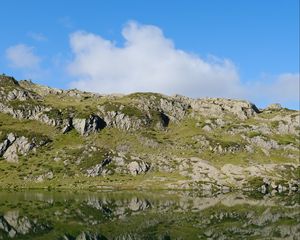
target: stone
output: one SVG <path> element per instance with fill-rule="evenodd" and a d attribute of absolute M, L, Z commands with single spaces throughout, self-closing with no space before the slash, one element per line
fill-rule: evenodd
<path fill-rule="evenodd" d="M 100 164 L 96 164 L 96 165 L 86 170 L 86 175 L 89 177 L 94 177 L 99 176 L 104 173 L 105 173 L 109 172 L 104 169 L 105 167 L 106 166 L 112 162 L 112 158 L 108 157 L 109 158 L 105 158 Z"/>
<path fill-rule="evenodd" d="M 87 135 L 91 133 L 94 133 L 102 129 L 106 126 L 106 123 L 98 116 L 94 115 L 91 115 L 87 118 L 74 118 L 73 121 L 73 127 L 82 135 Z"/>
<path fill-rule="evenodd" d="M 35 144 L 34 143 L 29 141 L 29 139 L 23 136 L 18 138 L 13 142 L 13 144 L 9 146 L 3 155 L 4 159 L 9 162 L 16 163 L 18 162 L 18 155 L 24 155 L 34 148 Z"/>
<path fill-rule="evenodd" d="M 101 235 L 100 235 L 93 233 L 87 232 L 83 232 L 81 233 L 77 236 L 75 240 L 107 240 L 107 238 Z"/>
<path fill-rule="evenodd" d="M 130 162 L 127 166 L 127 167 L 129 171 L 132 175 L 137 175 L 142 173 L 146 173 L 150 168 L 150 164 L 146 162 L 142 161 L 134 161 Z"/>
<path fill-rule="evenodd" d="M 48 172 L 38 176 L 36 179 L 36 182 L 42 182 L 46 180 L 50 180 L 54 178 L 54 175 L 52 171 L 50 171 Z"/>
<path fill-rule="evenodd" d="M 270 104 L 266 109 L 263 110 L 281 110 L 282 108 L 281 104 L 277 103 L 272 103 L 274 104 Z"/>

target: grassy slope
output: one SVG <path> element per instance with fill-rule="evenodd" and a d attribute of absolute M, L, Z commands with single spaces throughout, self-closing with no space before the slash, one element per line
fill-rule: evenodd
<path fill-rule="evenodd" d="M 49 138 L 51 142 L 26 156 L 21 156 L 18 164 L 8 163 L 0 158 L 0 187 L 24 186 L 24 177 L 28 176 L 35 177 L 50 171 L 54 173 L 55 179 L 42 183 L 26 183 L 26 187 L 42 187 L 49 186 L 53 187 L 82 188 L 101 186 L 124 188 L 133 188 L 144 186 L 159 188 L 164 186 L 156 180 L 164 178 L 166 183 L 184 179 L 178 172 L 166 173 L 151 172 L 140 176 L 116 175 L 93 178 L 88 178 L 83 174 L 84 170 L 101 162 L 105 155 L 123 146 L 127 149 L 127 157 L 134 156 L 139 156 L 148 161 L 151 155 L 154 162 L 159 160 L 152 156 L 169 157 L 196 157 L 207 160 L 217 167 L 221 167 L 226 163 L 245 165 L 252 163 L 274 163 L 297 162 L 297 159 L 291 159 L 286 156 L 290 154 L 299 155 L 298 151 L 289 150 L 283 151 L 271 151 L 270 156 L 266 156 L 260 149 L 256 149 L 251 153 L 244 151 L 243 147 L 246 143 L 240 134 L 232 135 L 227 132 L 232 128 L 243 126 L 258 125 L 264 122 L 273 128 L 278 126 L 278 122 L 271 122 L 267 120 L 279 114 L 293 113 L 289 110 L 281 110 L 280 112 L 262 113 L 259 118 L 252 118 L 242 122 L 232 115 L 226 115 L 225 120 L 230 123 L 221 128 L 208 132 L 202 129 L 206 120 L 214 121 L 215 119 L 208 119 L 200 115 L 193 118 L 187 117 L 178 123 L 171 122 L 166 130 L 156 130 L 151 127 L 134 132 L 128 132 L 112 128 L 105 128 L 101 132 L 85 137 L 80 136 L 74 130 L 66 134 L 62 134 L 54 128 L 33 120 L 17 120 L 6 114 L 0 113 L 0 141 L 11 131 L 21 136 L 39 136 Z M 68 111 L 75 109 L 80 116 L 84 116 L 97 112 L 99 106 L 103 106 L 107 110 L 118 110 L 129 116 L 144 117 L 143 113 L 135 106 L 141 98 L 159 103 L 159 98 L 166 98 L 162 95 L 153 93 L 136 93 L 124 96 L 93 96 L 88 93 L 81 93 L 81 97 L 68 95 L 66 92 L 61 94 L 48 94 L 38 101 L 32 100 L 24 101 L 30 104 L 41 104 L 55 108 L 50 114 L 57 114 L 57 110 Z M 239 145 L 242 150 L 232 153 L 220 153 L 212 152 L 208 147 L 201 147 L 200 141 L 195 140 L 200 137 L 208 139 L 213 147 L 220 146 L 224 148 Z M 300 140 L 291 135 L 272 135 L 263 137 L 267 139 L 274 139 L 284 146 L 290 143 L 298 146 Z M 30 84 L 25 86 L 29 91 L 39 93 L 43 91 L 38 85 Z M 5 90 L 22 89 L 23 85 L 17 86 L 10 81 L 7 87 L 2 81 Z M 82 156 L 83 152 L 91 146 L 95 146 L 98 150 L 89 156 Z M 248 132 L 248 137 L 262 135 L 258 132 Z M 150 140 L 155 146 L 144 145 L 145 140 Z M 79 158 L 83 158 L 80 164 L 75 164 Z M 25 103 L 19 101 L 16 105 Z M 59 157 L 60 161 L 53 161 Z"/>
<path fill-rule="evenodd" d="M 63 135 L 54 128 L 32 120 L 17 120 L 8 115 L 0 113 L 0 129 L 2 138 L 8 132 L 16 130 L 21 134 L 45 135 L 53 141 L 46 146 L 42 147 L 36 152 L 20 158 L 19 164 L 12 164 L 0 160 L 0 186 L 24 185 L 23 177 L 29 175 L 36 176 L 52 170 L 56 177 L 45 185 L 55 187 L 76 187 L 83 188 L 95 186 L 117 186 L 121 188 L 133 188 L 142 185 L 150 185 L 157 181 L 157 177 L 167 177 L 169 182 L 184 178 L 177 173 L 170 174 L 164 173 L 152 173 L 135 177 L 114 175 L 105 177 L 87 178 L 82 173 L 82 169 L 95 165 L 103 159 L 104 154 L 125 144 L 131 155 L 138 156 L 156 155 L 186 157 L 198 157 L 209 161 L 220 168 L 225 163 L 230 163 L 242 165 L 252 163 L 278 163 L 291 162 L 291 159 L 284 157 L 290 152 L 273 151 L 267 158 L 260 149 L 250 153 L 243 151 L 232 153 L 219 154 L 205 148 L 199 151 L 200 146 L 194 138 L 198 136 L 204 136 L 214 144 L 226 147 L 235 144 L 242 146 L 246 142 L 238 135 L 231 135 L 226 132 L 230 127 L 242 124 L 244 125 L 257 124 L 263 120 L 252 119 L 242 122 L 231 116 L 227 116 L 232 125 L 210 132 L 206 132 L 200 126 L 204 124 L 205 119 L 198 117 L 197 119 L 188 117 L 179 123 L 171 123 L 165 132 L 152 129 L 145 129 L 138 132 L 127 132 L 111 128 L 107 128 L 98 133 L 84 138 L 73 131 Z M 100 97 L 94 99 L 88 98 L 81 100 L 74 97 L 60 97 L 52 95 L 45 98 L 44 102 L 48 105 L 61 108 L 72 107 L 85 111 L 95 109 L 97 104 L 102 104 L 107 102 Z M 100 149 L 95 156 L 84 159 L 80 165 L 74 164 L 82 152 L 85 145 L 93 145 Z M 265 137 L 274 138 L 284 145 L 292 142 L 297 145 L 297 139 L 293 136 L 285 135 Z M 111 103 L 127 104 L 133 101 L 129 95 L 111 101 Z M 141 138 L 150 139 L 156 143 L 155 147 L 145 146 Z M 45 183 L 34 183 L 29 187 L 44 187 Z M 54 157 L 60 157 L 62 161 L 54 162 Z M 269 114 L 263 114 L 262 118 L 269 118 Z M 64 160 L 70 161 L 68 165 L 64 166 Z M 254 136 L 260 133 L 248 133 Z M 289 151 L 293 154 L 300 154 L 297 152 Z M 141 95 L 133 95 L 134 98 Z"/>

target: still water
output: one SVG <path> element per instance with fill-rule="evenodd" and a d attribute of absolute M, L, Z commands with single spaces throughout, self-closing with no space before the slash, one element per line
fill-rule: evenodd
<path fill-rule="evenodd" d="M 60 239 L 69 240 L 74 239 L 78 240 L 111 239 L 125 240 L 142 239 L 181 239 L 185 240 L 194 239 L 300 239 L 300 204 L 299 194 L 285 195 L 262 195 L 248 196 L 243 193 L 231 193 L 223 195 L 207 196 L 202 196 L 194 192 L 112 192 L 64 192 L 30 191 L 12 192 L 0 191 L 0 239 Z"/>

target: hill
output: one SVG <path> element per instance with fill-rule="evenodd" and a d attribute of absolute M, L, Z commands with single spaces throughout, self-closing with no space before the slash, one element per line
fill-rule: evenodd
<path fill-rule="evenodd" d="M 11 77 L 0 75 L 0 188 L 50 188 L 103 189 L 195 189 L 203 191 L 226 191 L 230 189 L 259 189 L 264 192 L 273 190 L 282 191 L 297 191 L 300 183 L 299 148 L 299 112 L 283 108 L 278 104 L 271 105 L 265 109 L 259 109 L 249 101 L 215 98 L 193 99 L 179 95 L 167 96 L 156 93 L 135 93 L 127 95 L 104 95 L 79 91 L 75 89 L 69 90 L 61 90 L 39 85 L 26 80 L 18 81 Z"/>

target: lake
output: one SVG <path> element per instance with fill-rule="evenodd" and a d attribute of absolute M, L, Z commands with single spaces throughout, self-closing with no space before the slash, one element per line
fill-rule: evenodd
<path fill-rule="evenodd" d="M 79 240 L 110 239 L 123 240 L 146 239 L 158 239 L 162 240 L 177 239 L 300 239 L 300 223 L 299 192 L 288 195 L 268 194 L 270 195 L 255 194 L 251 195 L 241 192 L 222 194 L 210 196 L 203 196 L 196 192 L 183 191 L 179 192 L 173 191 L 142 192 L 126 191 L 98 192 L 79 192 L 29 191 L 0 191 L 0 239 L 58 239 L 69 240 L 74 239 Z"/>

